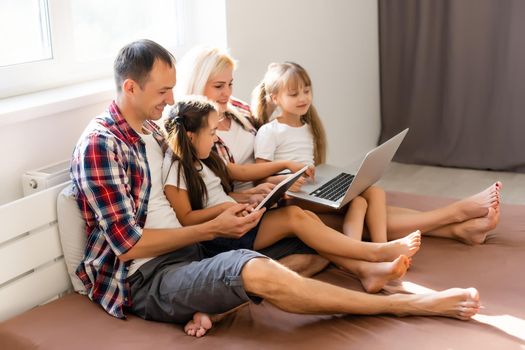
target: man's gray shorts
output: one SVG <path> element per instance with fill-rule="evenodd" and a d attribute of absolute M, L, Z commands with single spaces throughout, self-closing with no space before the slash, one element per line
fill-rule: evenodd
<path fill-rule="evenodd" d="M 242 268 L 250 259 L 271 257 L 277 259 L 293 254 L 312 254 L 316 253 L 297 239 L 286 239 L 264 250 L 266 255 L 253 251 L 242 249 L 225 252 L 209 258 L 201 245 L 193 245 L 156 258 L 141 266 L 128 280 L 130 286 L 132 303 L 131 311 L 142 318 L 165 322 L 185 323 L 191 319 L 196 311 L 212 314 L 223 313 L 248 301 L 259 303 L 261 298 L 245 293 L 241 277 Z"/>

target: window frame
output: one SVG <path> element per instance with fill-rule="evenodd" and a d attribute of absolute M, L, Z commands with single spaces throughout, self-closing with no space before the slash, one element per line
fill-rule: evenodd
<path fill-rule="evenodd" d="M 73 31 L 62 28 L 72 28 L 72 22 L 71 4 L 69 0 L 47 0 L 50 39 L 52 47 L 52 58 L 37 61 L 20 63 L 8 66 L 0 67 L 0 98 L 5 98 L 47 90 L 90 81 L 111 78 L 113 58 L 102 59 L 88 62 L 76 62 L 73 49 L 74 45 Z M 187 27 L 193 27 L 192 13 L 196 15 L 199 3 L 191 0 L 173 0 L 177 9 L 177 28 L 185 28 L 177 33 L 177 45 L 165 47 L 172 52 L 183 52 L 187 50 L 184 44 L 190 41 L 185 34 L 190 32 Z"/>

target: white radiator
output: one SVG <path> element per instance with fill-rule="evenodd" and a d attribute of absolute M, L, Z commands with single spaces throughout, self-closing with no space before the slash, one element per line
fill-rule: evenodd
<path fill-rule="evenodd" d="M 22 176 L 23 195 L 26 196 L 34 193 L 54 186 L 69 181 L 70 179 L 69 174 L 70 160 L 66 160 L 51 164 L 38 169 L 25 172 Z"/>

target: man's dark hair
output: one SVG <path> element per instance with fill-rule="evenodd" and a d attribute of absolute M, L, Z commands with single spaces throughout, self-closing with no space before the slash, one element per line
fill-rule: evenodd
<path fill-rule="evenodd" d="M 117 92 L 121 92 L 121 86 L 124 80 L 131 79 L 137 82 L 142 89 L 145 83 L 146 83 L 155 61 L 159 60 L 169 65 L 169 67 L 173 67 L 175 62 L 174 56 L 168 51 L 160 45 L 148 39 L 142 39 L 131 43 L 123 47 L 119 52 L 114 63 L 114 77 L 117 88 Z"/>

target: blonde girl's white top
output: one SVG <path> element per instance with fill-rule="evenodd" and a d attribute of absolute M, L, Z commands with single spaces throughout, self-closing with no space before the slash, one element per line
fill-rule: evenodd
<path fill-rule="evenodd" d="M 310 124 L 305 124 L 299 127 L 294 127 L 281 123 L 276 119 L 260 127 L 256 136 L 254 150 L 255 158 L 259 158 L 271 161 L 283 160 L 299 162 L 308 165 L 314 165 L 314 142 Z"/>
<path fill-rule="evenodd" d="M 203 207 L 206 208 L 211 207 L 226 202 L 237 203 L 234 199 L 226 194 L 221 184 L 220 178 L 210 169 L 202 163 L 202 169 L 199 173 L 203 179 L 208 192 L 208 198 Z M 164 186 L 171 185 L 187 191 L 187 186 L 183 172 L 181 169 L 181 176 L 179 185 L 177 187 L 178 171 L 179 162 L 175 161 L 171 166 L 171 157 L 168 158 L 169 154 L 165 159 L 163 167 L 163 173 L 166 174 Z"/>

